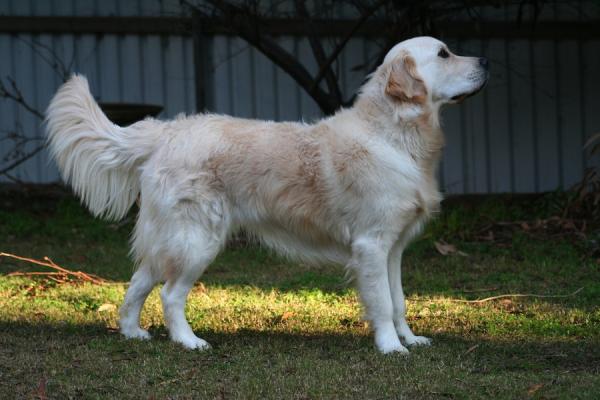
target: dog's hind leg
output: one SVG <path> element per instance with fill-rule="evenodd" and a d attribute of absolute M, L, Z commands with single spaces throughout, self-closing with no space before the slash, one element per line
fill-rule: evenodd
<path fill-rule="evenodd" d="M 162 289 L 161 294 L 165 321 L 168 328 L 171 339 L 190 349 L 205 349 L 210 347 L 208 343 L 195 335 L 186 319 L 184 311 L 187 297 L 196 280 L 197 280 L 223 247 L 228 229 L 227 211 L 222 201 L 217 199 L 203 200 L 201 204 L 187 205 L 188 209 L 178 217 L 171 220 L 165 230 L 169 235 L 166 252 L 168 263 L 164 266 L 166 282 Z"/>
<path fill-rule="evenodd" d="M 151 335 L 139 326 L 140 314 L 144 303 L 147 297 L 157 282 L 153 275 L 152 271 L 147 263 L 142 263 L 133 276 L 129 287 L 126 294 L 124 302 L 120 309 L 120 319 L 119 323 L 121 332 L 126 338 L 149 339 Z"/>
<path fill-rule="evenodd" d="M 169 331 L 170 336 L 173 341 L 180 343 L 185 347 L 191 349 L 205 349 L 210 347 L 208 343 L 195 335 L 192 329 L 186 319 L 184 310 L 188 295 L 195 282 L 214 258 L 217 254 L 221 246 L 221 243 L 208 242 L 210 243 L 193 243 L 197 248 L 190 252 L 195 254 L 185 254 L 180 261 L 180 266 L 167 280 L 161 291 L 161 299 L 163 304 L 164 318 Z"/>

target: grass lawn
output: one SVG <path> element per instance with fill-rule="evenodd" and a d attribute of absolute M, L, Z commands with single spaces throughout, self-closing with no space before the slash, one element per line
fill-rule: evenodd
<path fill-rule="evenodd" d="M 600 398 L 600 266 L 596 250 L 600 234 L 582 221 L 547 219 L 559 212 L 553 194 L 525 202 L 491 197 L 483 201 L 445 202 L 442 214 L 406 254 L 403 268 L 404 284 L 408 297 L 408 319 L 415 333 L 433 337 L 433 347 L 412 349 L 409 356 L 377 354 L 367 324 L 363 322 L 355 291 L 345 283 L 343 268 L 329 266 L 311 267 L 284 260 L 251 245 L 227 249 L 210 268 L 190 295 L 186 314 L 197 334 L 211 343 L 214 349 L 206 352 L 187 351 L 167 339 L 157 289 L 151 295 L 142 313 L 142 325 L 154 336 L 152 341 L 125 341 L 117 332 L 117 312 L 133 268 L 127 253 L 131 223 L 113 224 L 94 219 L 71 197 L 0 193 L 0 251 L 36 258 L 49 257 L 66 268 L 94 273 L 113 282 L 106 284 L 58 284 L 40 279 L 5 276 L 12 271 L 36 271 L 32 265 L 5 258 L 0 259 L 0 398 L 159 398 L 264 398 L 287 399 L 345 398 L 372 399 L 403 398 L 409 399 Z M 515 297 L 479 303 L 457 302 L 509 293 L 566 294 L 584 288 L 571 297 Z"/>

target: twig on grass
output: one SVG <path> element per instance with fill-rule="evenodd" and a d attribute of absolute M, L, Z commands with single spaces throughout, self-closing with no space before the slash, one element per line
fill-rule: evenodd
<path fill-rule="evenodd" d="M 480 346 L 480 344 L 476 344 L 472 346 L 469 349 L 463 353 L 463 357 L 464 356 L 472 352 Z"/>
<path fill-rule="evenodd" d="M 0 257 L 5 257 L 27 262 L 56 270 L 57 272 L 24 272 L 18 271 L 7 274 L 9 276 L 44 276 L 58 283 L 64 283 L 72 280 L 76 280 L 100 285 L 106 283 L 106 280 L 96 275 L 87 273 L 80 271 L 72 271 L 62 267 L 53 262 L 49 257 L 44 257 L 42 261 L 8 253 L 0 252 Z"/>
<path fill-rule="evenodd" d="M 452 302 L 469 303 L 482 303 L 495 300 L 506 298 L 528 297 L 535 298 L 563 298 L 570 297 L 574 296 L 584 289 L 584 287 L 581 287 L 571 293 L 562 295 L 551 295 L 529 294 L 519 294 L 521 293 L 513 294 L 507 294 L 489 297 L 481 299 L 473 300 L 453 299 L 449 300 Z"/>

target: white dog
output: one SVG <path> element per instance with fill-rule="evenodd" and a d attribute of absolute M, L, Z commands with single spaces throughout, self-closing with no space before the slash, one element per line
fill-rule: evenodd
<path fill-rule="evenodd" d="M 184 308 L 189 290 L 224 246 L 228 236 L 242 228 L 281 253 L 308 262 L 327 262 L 345 265 L 355 277 L 367 318 L 371 321 L 377 348 L 384 353 L 409 351 L 402 345 L 430 344 L 430 339 L 414 335 L 405 319 L 405 301 L 401 281 L 401 258 L 405 246 L 417 235 L 430 215 L 438 210 L 441 198 L 436 181 L 436 169 L 444 143 L 439 121 L 440 106 L 458 101 L 481 90 L 487 79 L 487 59 L 452 55 L 444 43 L 431 37 L 418 37 L 397 44 L 362 88 L 354 106 L 313 124 L 249 120 L 205 113 L 164 122 L 150 118 L 124 128 L 111 124 L 91 96 L 86 78 L 75 75 L 61 87 L 51 102 L 46 115 L 50 149 L 64 177 L 95 215 L 115 219 L 122 218 L 138 197 L 142 200 L 133 238 L 133 252 L 138 265 L 120 311 L 120 331 L 128 338 L 149 338 L 148 332 L 139 327 L 140 312 L 147 295 L 158 282 L 165 281 L 161 294 L 165 319 L 172 340 L 190 349 L 208 349 L 208 343 L 194 334 L 185 317 Z"/>

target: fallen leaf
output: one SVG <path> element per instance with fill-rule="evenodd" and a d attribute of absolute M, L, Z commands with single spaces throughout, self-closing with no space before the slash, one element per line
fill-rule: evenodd
<path fill-rule="evenodd" d="M 455 246 L 451 244 L 449 244 L 443 241 L 435 241 L 434 244 L 438 252 L 442 255 L 446 256 L 451 254 L 456 253 L 457 250 Z"/>
<path fill-rule="evenodd" d="M 281 320 L 286 320 L 294 316 L 295 315 L 294 312 L 288 311 L 286 312 L 284 312 L 281 317 Z"/>
<path fill-rule="evenodd" d="M 39 400 L 47 400 L 48 398 L 46 392 L 46 378 L 41 378 L 38 385 L 35 395 L 35 397 Z"/>
<path fill-rule="evenodd" d="M 105 303 L 100 306 L 97 311 L 99 312 L 103 312 L 115 310 L 116 309 L 116 305 L 109 303 Z"/>
<path fill-rule="evenodd" d="M 455 254 L 466 257 L 468 254 L 462 251 L 457 250 L 456 246 L 449 244 L 444 241 L 435 241 L 434 244 L 437 250 L 440 254 L 445 256 L 453 254 Z"/>
<path fill-rule="evenodd" d="M 530 386 L 527 392 L 529 396 L 531 396 L 535 394 L 538 391 L 545 385 L 541 384 L 535 384 L 531 386 Z"/>

